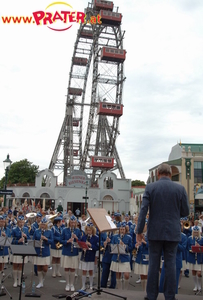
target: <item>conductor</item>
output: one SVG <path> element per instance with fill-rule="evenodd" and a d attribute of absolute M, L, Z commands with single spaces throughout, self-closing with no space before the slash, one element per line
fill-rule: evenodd
<path fill-rule="evenodd" d="M 145 223 L 146 216 L 149 208 L 148 230 L 147 233 L 149 244 L 149 265 L 147 285 L 147 295 L 146 300 L 157 300 L 158 294 L 160 259 L 163 251 L 164 255 L 165 270 L 164 295 L 166 300 L 175 300 L 176 284 L 176 255 L 178 243 L 181 239 L 180 218 L 189 215 L 189 207 L 188 200 L 185 188 L 183 186 L 171 181 L 171 167 L 167 164 L 163 163 L 158 168 L 158 181 L 147 185 L 144 194 L 136 232 L 136 241 L 141 244 L 142 238 L 142 234 Z"/>

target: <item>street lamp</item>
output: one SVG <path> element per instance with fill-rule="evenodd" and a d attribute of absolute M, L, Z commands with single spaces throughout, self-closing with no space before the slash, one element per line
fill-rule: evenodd
<path fill-rule="evenodd" d="M 6 159 L 3 161 L 4 165 L 5 175 L 5 182 L 4 187 L 5 191 L 7 189 L 7 185 L 8 173 L 12 162 L 9 157 L 9 154 L 8 154 Z M 6 194 L 4 194 L 4 206 L 6 206 Z"/>

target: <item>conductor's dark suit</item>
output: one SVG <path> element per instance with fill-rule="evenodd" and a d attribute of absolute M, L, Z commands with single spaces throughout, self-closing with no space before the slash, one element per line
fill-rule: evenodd
<path fill-rule="evenodd" d="M 158 295 L 160 259 L 162 252 L 164 252 L 164 261 L 166 274 L 165 275 L 164 290 L 165 300 L 174 300 L 175 298 L 176 283 L 175 279 L 176 265 L 176 252 L 178 243 L 181 239 L 180 218 L 189 215 L 189 207 L 187 195 L 184 187 L 183 186 L 171 181 L 168 176 L 161 176 L 161 178 L 156 182 L 147 185 L 144 194 L 140 213 L 137 226 L 137 232 L 138 234 L 142 233 L 144 227 L 146 215 L 149 208 L 149 217 L 147 225 L 147 232 L 149 244 L 149 266 L 147 286 L 147 296 L 149 300 L 156 300 Z"/>

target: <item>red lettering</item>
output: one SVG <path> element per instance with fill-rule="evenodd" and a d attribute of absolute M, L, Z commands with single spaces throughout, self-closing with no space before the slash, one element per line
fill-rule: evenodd
<path fill-rule="evenodd" d="M 40 25 L 40 21 L 44 18 L 45 14 L 43 11 L 35 11 L 37 12 L 33 12 L 33 14 L 35 21 L 37 25 Z"/>
<path fill-rule="evenodd" d="M 96 24 L 96 17 L 95 16 L 91 16 L 90 19 L 90 23 L 92 24 Z"/>
<path fill-rule="evenodd" d="M 53 22 L 56 22 L 54 21 L 59 20 L 63 21 L 63 19 L 60 14 L 56 11 L 53 18 Z"/>
<path fill-rule="evenodd" d="M 71 12 L 71 14 L 69 16 L 69 22 L 76 22 L 76 19 L 75 12 Z"/>
<path fill-rule="evenodd" d="M 48 20 L 49 24 L 52 24 L 53 22 L 51 18 L 52 18 L 52 13 L 46 12 L 46 16 L 43 20 L 43 24 L 46 25 Z"/>
<path fill-rule="evenodd" d="M 12 17 L 14 23 L 20 23 L 21 22 L 21 18 L 23 17 Z"/>
<path fill-rule="evenodd" d="M 25 23 L 29 23 L 29 25 L 32 21 L 32 17 L 23 17 L 24 24 Z"/>
<path fill-rule="evenodd" d="M 85 23 L 85 19 L 84 21 L 85 17 L 85 13 L 81 12 L 77 12 L 77 22 L 80 23 L 80 21 L 83 25 Z"/>
<path fill-rule="evenodd" d="M 98 24 L 102 24 L 101 17 L 102 16 L 98 14 L 97 16 L 97 20 Z"/>
<path fill-rule="evenodd" d="M 3 23 L 10 23 L 11 19 L 11 17 L 3 17 L 2 15 L 2 19 Z"/>
<path fill-rule="evenodd" d="M 61 14 L 65 15 L 64 16 L 64 23 L 67 23 L 67 15 L 71 14 L 70 13 L 70 11 L 61 11 Z"/>

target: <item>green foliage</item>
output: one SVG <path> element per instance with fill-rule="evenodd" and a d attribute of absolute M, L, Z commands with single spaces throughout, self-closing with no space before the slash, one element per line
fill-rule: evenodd
<path fill-rule="evenodd" d="M 1 178 L 3 179 L 0 180 L 0 189 L 4 189 L 5 183 L 5 176 Z"/>
<path fill-rule="evenodd" d="M 131 186 L 146 186 L 146 183 L 144 181 L 136 180 L 132 180 L 131 182 Z"/>
<path fill-rule="evenodd" d="M 8 175 L 8 183 L 12 184 L 23 183 L 34 183 L 35 181 L 36 174 L 38 173 L 39 166 L 37 166 L 33 164 L 26 159 L 25 159 L 18 162 L 13 163 L 10 168 Z"/>

